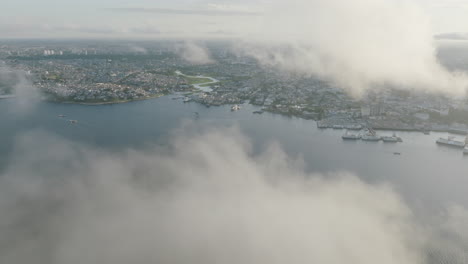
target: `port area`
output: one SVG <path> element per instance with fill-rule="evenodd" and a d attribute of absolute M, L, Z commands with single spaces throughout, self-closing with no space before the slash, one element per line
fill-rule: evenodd
<path fill-rule="evenodd" d="M 420 132 L 425 134 L 429 134 L 431 132 L 441 132 L 459 135 L 464 136 L 468 135 L 468 129 L 464 128 L 452 127 L 445 125 L 441 125 L 435 124 L 423 126 L 419 126 L 408 124 L 393 122 L 375 122 L 371 120 L 354 119 L 346 118 L 332 118 L 330 119 L 324 119 L 316 122 L 318 128 L 323 129 L 331 129 L 354 130 L 358 131 L 367 128 L 371 128 L 377 131 L 390 131 L 413 132 Z"/>

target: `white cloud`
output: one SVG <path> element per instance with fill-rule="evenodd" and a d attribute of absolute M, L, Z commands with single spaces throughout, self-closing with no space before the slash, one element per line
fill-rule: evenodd
<path fill-rule="evenodd" d="M 286 2 L 276 1 L 271 10 L 267 12 L 262 25 L 251 30 L 249 38 L 242 49 L 266 65 L 303 74 L 314 75 L 331 80 L 355 94 L 362 94 L 365 90 L 387 85 L 410 89 L 416 89 L 460 95 L 465 93 L 468 83 L 468 78 L 462 73 L 450 73 L 439 64 L 436 57 L 436 50 L 429 18 L 418 6 L 404 1 L 366 0 L 341 1 L 337 0 L 295 0 Z"/>
<path fill-rule="evenodd" d="M 20 264 L 33 262 L 38 264 L 123 263 L 297 263 L 364 264 L 385 263 L 417 264 L 423 261 L 422 235 L 415 224 L 411 211 L 391 188 L 385 185 L 369 185 L 346 173 L 323 176 L 306 174 L 301 168 L 302 161 L 288 157 L 276 146 L 272 146 L 262 154 L 252 155 L 248 141 L 236 131 L 225 130 L 208 132 L 195 136 L 177 136 L 169 148 L 143 152 L 104 153 L 79 145 L 62 141 L 45 134 L 32 133 L 23 135 L 18 142 L 9 167 L 0 179 L 0 262 Z"/>
<path fill-rule="evenodd" d="M 210 52 L 204 47 L 192 41 L 188 41 L 181 44 L 179 44 L 175 46 L 175 52 L 183 59 L 192 64 L 198 65 L 209 64 L 215 63 L 215 62 L 211 56 Z"/>
<path fill-rule="evenodd" d="M 40 94 L 38 90 L 32 83 L 31 79 L 31 75 L 24 71 L 9 68 L 0 61 L 0 86 L 6 87 L 6 90 L 11 90 L 9 93 L 16 96 L 13 106 L 12 110 L 23 113 L 30 111 L 36 104 L 40 99 Z"/>
<path fill-rule="evenodd" d="M 170 146 L 155 148 L 143 152 L 131 150 L 123 153 L 105 153 L 82 145 L 61 140 L 47 134 L 35 132 L 22 135 L 17 142 L 10 164 L 0 177 L 0 262 L 20 264 L 33 262 L 39 264 L 122 263 L 306 263 L 355 264 L 394 263 L 411 264 L 426 263 L 426 256 L 443 262 L 460 263 L 468 245 L 455 237 L 466 237 L 466 209 L 455 207 L 426 233 L 401 198 L 387 185 L 370 185 L 347 173 L 336 173 L 327 175 L 307 174 L 302 169 L 303 161 L 289 157 L 276 145 L 272 145 L 260 154 L 252 154 L 250 143 L 235 130 L 210 130 L 196 135 L 188 136 L 183 132 L 174 137 Z M 458 235 L 448 240 L 447 231 Z"/>

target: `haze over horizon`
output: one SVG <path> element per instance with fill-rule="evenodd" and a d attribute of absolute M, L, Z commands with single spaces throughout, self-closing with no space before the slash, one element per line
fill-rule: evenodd
<path fill-rule="evenodd" d="M 134 0 L 0 0 L 0 149 L 0 264 L 153 264 L 344 264 L 468 264 L 468 135 L 468 106 L 468 41 L 468 0 Z"/>
<path fill-rule="evenodd" d="M 0 14 L 0 38 L 137 38 L 153 38 L 194 37 L 199 38 L 242 37 L 245 33 L 249 24 L 261 23 L 262 17 L 270 15 L 270 8 L 280 2 L 275 0 L 270 1 L 262 0 L 247 1 L 243 0 L 211 0 L 184 0 L 162 1 L 138 0 L 132 2 L 104 0 L 96 1 L 84 0 L 79 2 L 72 0 L 59 1 L 53 0 L 36 1 L 32 0 L 20 0 L 18 1 L 4 1 Z M 460 32 L 468 32 L 468 19 L 465 14 L 468 10 L 468 5 L 465 1 L 453 0 L 413 0 L 409 1 L 393 0 L 377 1 L 366 1 L 370 4 L 380 2 L 399 5 L 403 13 L 405 5 L 409 3 L 424 13 L 430 21 L 433 34 Z M 322 1 L 309 1 L 313 5 Z M 291 1 L 286 5 L 294 5 Z"/>

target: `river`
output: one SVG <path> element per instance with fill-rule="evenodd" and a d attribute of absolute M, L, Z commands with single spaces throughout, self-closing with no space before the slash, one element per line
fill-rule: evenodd
<path fill-rule="evenodd" d="M 216 79 L 211 77 L 201 75 L 195 76 L 191 76 L 181 73 L 183 72 L 178 71 L 174 72 L 178 75 L 190 78 L 194 78 L 209 79 L 210 81 L 202 83 L 197 84 L 193 84 L 194 87 L 199 90 L 205 92 L 209 92 L 213 91 L 210 87 L 210 85 L 215 84 L 219 82 L 220 81 Z"/>

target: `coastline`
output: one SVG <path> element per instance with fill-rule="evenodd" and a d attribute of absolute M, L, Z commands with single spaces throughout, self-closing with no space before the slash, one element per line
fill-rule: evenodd
<path fill-rule="evenodd" d="M 468 131 L 461 130 L 448 127 L 428 127 L 425 129 L 418 127 L 407 127 L 393 126 L 395 127 L 387 126 L 376 125 L 372 126 L 374 130 L 385 131 L 417 132 L 437 132 L 448 133 L 465 136 L 468 134 Z M 159 94 L 152 96 L 141 98 L 132 99 L 126 100 L 120 100 L 104 102 L 88 102 L 66 101 L 57 100 L 44 98 L 43 100 L 47 102 L 62 104 L 72 104 L 88 106 L 110 105 L 117 104 L 121 104 L 147 100 L 156 99 L 164 96 L 171 95 L 171 93 L 167 94 Z M 323 120 L 318 119 L 314 117 L 304 116 L 299 114 L 285 113 L 280 111 L 276 111 L 272 109 L 268 109 L 262 108 L 263 111 L 273 114 L 285 116 L 298 118 L 306 120 L 312 120 L 318 124 Z M 323 129 L 335 129 L 331 123 L 318 128 Z M 13 99 L 17 96 L 0 96 L 0 100 L 3 99 Z M 206 104 L 200 103 L 208 107 L 215 106 L 219 106 L 221 105 Z M 347 129 L 344 126 L 340 129 Z M 249 103 L 247 104 L 254 105 Z"/>
<path fill-rule="evenodd" d="M 94 106 L 105 105 L 120 104 L 147 100 L 160 98 L 161 97 L 166 95 L 164 94 L 158 94 L 158 95 L 142 98 L 133 99 L 125 100 L 121 100 L 105 102 L 83 102 L 69 101 L 51 100 L 47 100 L 46 98 L 46 101 L 57 103 L 66 104 L 74 104 L 81 105 Z"/>

